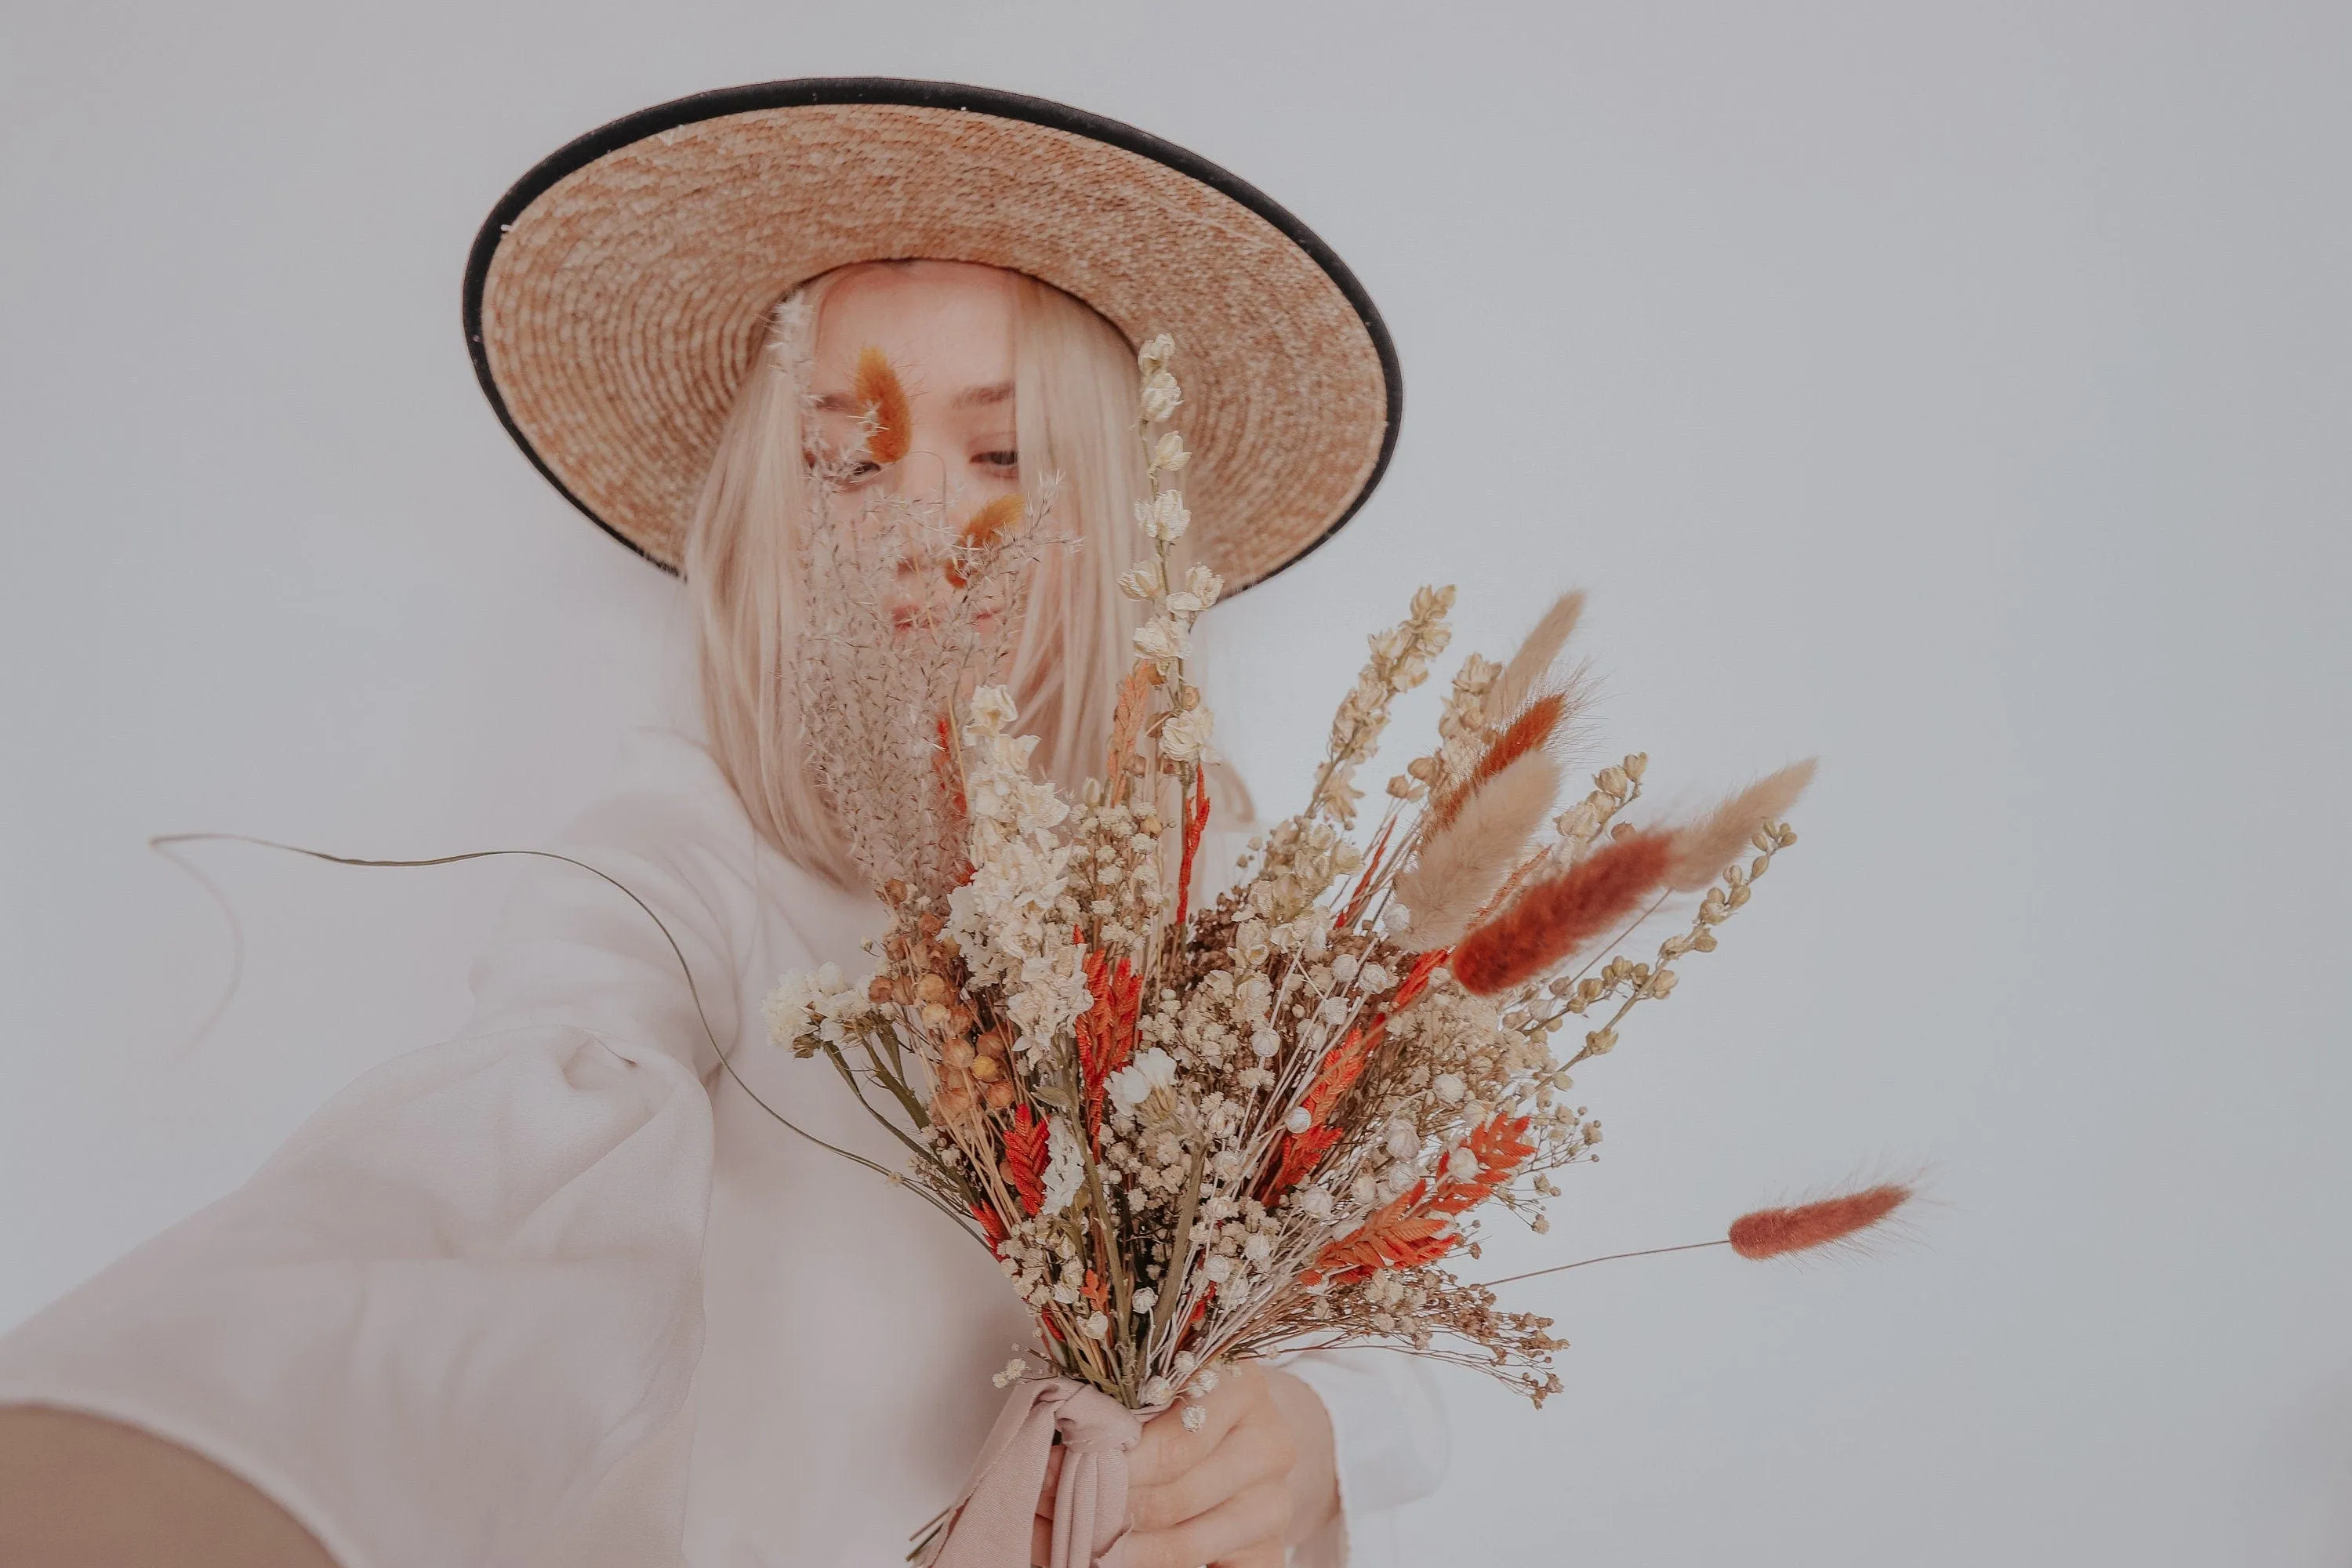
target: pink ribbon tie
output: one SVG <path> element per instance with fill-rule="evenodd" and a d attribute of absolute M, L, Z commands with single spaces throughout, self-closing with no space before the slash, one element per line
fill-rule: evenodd
<path fill-rule="evenodd" d="M 1142 1436 L 1141 1419 L 1109 1395 L 1071 1379 L 1024 1382 L 1015 1385 L 984 1444 L 931 1568 L 1029 1568 L 1032 1529 L 1055 1434 L 1066 1450 L 1055 1494 L 1050 1568 L 1118 1568 L 1118 1546 L 1126 1533 L 1129 1453 Z"/>

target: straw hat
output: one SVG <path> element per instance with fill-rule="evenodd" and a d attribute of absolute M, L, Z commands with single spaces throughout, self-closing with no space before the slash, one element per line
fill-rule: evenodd
<path fill-rule="evenodd" d="M 1302 224 L 1250 185 L 1192 153 L 1130 127 L 1050 101 L 969 86 L 881 79 L 808 79 L 716 90 L 641 110 L 574 140 L 531 169 L 502 197 L 478 235 L 465 278 L 464 325 L 480 383 L 501 420 L 532 462 L 592 520 L 660 566 L 676 570 L 692 504 L 739 382 L 757 353 L 772 306 L 806 279 L 851 262 L 918 257 L 985 263 L 1031 275 L 1087 302 L 1136 344 L 1165 331 L 1176 338 L 1186 399 L 1178 421 L 1196 458 L 1185 476 L 1198 552 L 1238 591 L 1296 560 L 1345 523 L 1378 481 L 1394 445 L 1402 394 L 1393 347 L 1376 310 L 1347 267 Z"/>

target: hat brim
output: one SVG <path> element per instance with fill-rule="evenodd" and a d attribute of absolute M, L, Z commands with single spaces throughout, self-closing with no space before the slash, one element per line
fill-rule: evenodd
<path fill-rule="evenodd" d="M 1198 552 L 1238 592 L 1300 558 L 1347 522 L 1376 486 L 1395 447 L 1402 390 L 1392 342 L 1363 288 L 1327 245 L 1263 193 L 1206 160 L 1131 127 L 1051 101 L 971 86 L 883 79 L 809 79 L 709 91 L 633 113 L 577 139 L 533 167 L 499 201 L 478 235 L 464 279 L 464 331 L 483 392 L 523 452 L 573 505 L 631 549 L 676 571 L 687 521 L 727 412 L 776 302 L 807 279 L 851 262 L 919 258 L 982 262 L 1030 275 L 1085 300 L 1136 344 L 1163 331 L 1177 338 L 1186 401 L 1177 418 L 1195 456 L 1185 479 Z"/>

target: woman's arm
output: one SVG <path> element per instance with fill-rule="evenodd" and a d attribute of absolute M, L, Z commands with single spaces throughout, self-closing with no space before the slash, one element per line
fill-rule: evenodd
<path fill-rule="evenodd" d="M 335 1568 L 323 1549 L 293 1518 L 259 1490 L 197 1454 L 136 1428 L 74 1412 L 24 1406 L 0 1409 L 0 1563 L 26 1568 Z"/>
<path fill-rule="evenodd" d="M 638 1563 L 677 1548 L 691 1435 L 681 1416 L 701 1342 L 701 1247 L 711 1167 L 711 1111 L 698 1069 L 711 1051 L 668 939 L 625 894 L 577 867 L 530 861 L 499 937 L 476 967 L 477 1018 L 457 1039 L 392 1060 L 336 1097 L 236 1192 L 158 1237 L 0 1342 L 0 1403 L 79 1412 L 101 1436 L 67 1451 L 93 1476 L 199 1477 L 168 1497 L 251 1511 L 239 1487 L 257 1489 L 345 1568 L 431 1563 Z M 698 859 L 696 813 L 660 792 L 610 797 L 562 839 L 563 850 L 608 871 L 654 907 L 680 943 L 720 1038 L 732 1039 L 739 1004 L 731 938 L 742 926 L 725 880 Z M 92 1484 L 49 1489 L 41 1527 L 84 1530 L 94 1543 L 121 1521 L 123 1492 Z"/>

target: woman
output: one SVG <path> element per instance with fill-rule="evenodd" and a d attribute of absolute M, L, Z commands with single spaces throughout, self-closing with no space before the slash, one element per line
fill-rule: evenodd
<path fill-rule="evenodd" d="M 1377 319 L 1339 262 L 1263 196 L 1174 148 L 1055 105 L 933 83 L 778 83 L 665 105 L 582 139 L 524 178 L 486 224 L 467 280 L 468 334 L 491 401 L 532 460 L 597 521 L 661 564 L 682 565 L 699 628 L 705 736 L 640 735 L 614 789 L 555 846 L 581 867 L 536 860 L 476 973 L 477 1016 L 457 1040 L 391 1062 L 326 1107 L 242 1190 L 154 1240 L 0 1344 L 0 1559 L 317 1563 L 858 1563 L 896 1562 L 908 1532 L 955 1494 L 997 1400 L 985 1379 L 1031 1329 L 991 1260 L 903 1194 L 776 1123 L 772 1105 L 815 1137 L 890 1160 L 846 1095 L 762 1042 L 759 998 L 782 972 L 856 960 L 879 918 L 803 760 L 793 665 L 810 450 L 855 445 L 854 364 L 871 347 L 907 371 L 911 456 L 860 482 L 919 486 L 960 513 L 1058 477 L 1054 515 L 1082 548 L 1044 562 L 1006 673 L 1066 784 L 1087 772 L 1133 626 L 1115 589 L 1135 495 L 1132 341 L 1164 325 L 1201 349 L 1188 372 L 1199 549 L 1236 592 L 1307 550 L 1361 502 L 1393 441 L 1394 368 Z M 1402 1358 L 1328 1354 L 1227 1378 L 1197 1432 L 1155 1419 L 1135 1455 L 1128 1565 L 1365 1561 L 1377 1512 L 1433 1486 L 1444 1434 L 1424 1384 Z M 783 355 L 778 322 L 808 321 L 813 353 Z"/>

